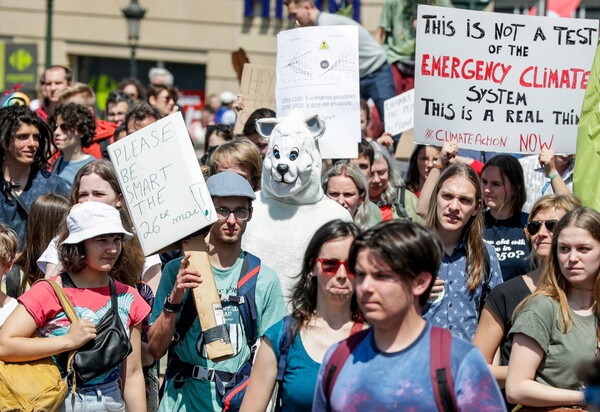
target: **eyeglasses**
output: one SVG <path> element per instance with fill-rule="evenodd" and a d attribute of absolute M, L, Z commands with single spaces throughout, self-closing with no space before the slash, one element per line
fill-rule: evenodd
<path fill-rule="evenodd" d="M 223 207 L 217 207 L 216 210 L 218 220 L 227 220 L 232 212 L 236 220 L 243 221 L 247 220 L 249 218 L 251 209 L 249 208 L 240 208 L 233 210 Z"/>
<path fill-rule="evenodd" d="M 326 275 L 331 276 L 336 275 L 341 265 L 344 265 L 347 275 L 354 276 L 348 265 L 348 261 L 343 261 L 338 259 L 316 258 L 316 261 L 320 262 L 321 266 L 321 271 Z"/>
<path fill-rule="evenodd" d="M 206 129 L 206 133 L 208 134 L 212 133 L 216 130 L 217 130 L 224 133 L 231 133 L 232 129 L 230 125 L 223 124 L 219 123 L 221 124 L 212 125 L 208 125 Z"/>
<path fill-rule="evenodd" d="M 557 225 L 558 221 L 557 219 L 552 219 L 544 221 L 540 220 L 534 220 L 530 221 L 527 225 L 527 230 L 530 236 L 537 234 L 541 228 L 542 224 L 544 224 L 547 230 L 552 233 Z"/>

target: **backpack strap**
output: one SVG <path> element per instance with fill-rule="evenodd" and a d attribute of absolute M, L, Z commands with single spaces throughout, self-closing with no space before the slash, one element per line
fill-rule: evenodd
<path fill-rule="evenodd" d="M 406 187 L 404 183 L 402 183 L 398 189 L 397 195 L 396 198 L 396 210 L 398 215 L 400 219 L 408 221 L 410 220 L 406 211 L 405 204 L 405 197 Z"/>
<path fill-rule="evenodd" d="M 352 335 L 347 339 L 340 343 L 335 350 L 325 366 L 323 377 L 323 386 L 324 394 L 329 405 L 329 403 L 332 391 L 338 376 L 345 363 L 353 351 L 369 333 L 371 329 L 366 329 Z"/>
<path fill-rule="evenodd" d="M 457 411 L 454 393 L 454 386 L 451 371 L 451 357 L 452 335 L 448 330 L 438 327 L 432 326 L 430 338 L 430 370 L 431 382 L 437 406 L 440 412 L 453 412 Z"/>
<path fill-rule="evenodd" d="M 250 253 L 244 251 L 244 260 L 237 285 L 238 289 L 238 297 L 243 297 L 238 307 L 241 318 L 243 324 L 248 345 L 251 352 L 251 361 L 256 350 L 258 338 L 258 327 L 256 301 L 256 285 L 261 266 L 261 259 Z"/>
<path fill-rule="evenodd" d="M 287 363 L 287 357 L 288 351 L 293 339 L 292 328 L 293 323 L 295 322 L 292 316 L 289 315 L 283 318 L 283 334 L 280 340 L 278 345 L 279 353 L 279 359 L 276 380 L 281 383 L 283 381 L 283 377 Z"/>
<path fill-rule="evenodd" d="M 489 251 L 484 241 L 483 249 L 484 267 L 482 290 L 481 295 L 479 300 L 478 311 L 478 318 L 479 320 L 484 309 L 487 298 L 492 289 L 490 285 L 491 275 L 491 265 Z"/>

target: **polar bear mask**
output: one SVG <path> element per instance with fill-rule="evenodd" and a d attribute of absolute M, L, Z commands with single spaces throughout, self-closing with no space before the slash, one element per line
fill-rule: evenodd
<path fill-rule="evenodd" d="M 273 118 L 261 119 L 257 121 L 257 129 L 259 133 L 269 144 L 269 148 L 263 163 L 262 180 L 262 190 L 265 195 L 278 199 L 283 202 L 293 204 L 308 204 L 318 202 L 324 195 L 320 184 L 322 160 L 315 141 L 325 133 L 325 122 L 319 114 L 305 115 L 301 110 L 294 110 L 287 116 L 279 119 Z"/>

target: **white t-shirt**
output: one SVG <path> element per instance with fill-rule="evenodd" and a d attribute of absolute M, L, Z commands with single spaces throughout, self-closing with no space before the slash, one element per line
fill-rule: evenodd
<path fill-rule="evenodd" d="M 15 299 L 11 299 L 8 303 L 3 306 L 0 306 L 0 327 L 2 326 L 8 317 L 17 306 L 19 302 Z"/>

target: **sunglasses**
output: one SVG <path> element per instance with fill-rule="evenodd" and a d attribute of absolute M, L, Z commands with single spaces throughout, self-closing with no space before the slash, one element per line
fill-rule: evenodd
<path fill-rule="evenodd" d="M 347 275 L 354 276 L 348 265 L 348 261 L 342 261 L 338 259 L 315 258 L 321 265 L 321 271 L 326 275 L 331 276 L 336 275 L 341 265 L 344 265 Z"/>
<path fill-rule="evenodd" d="M 540 220 L 534 220 L 530 221 L 527 225 L 527 229 L 530 236 L 536 235 L 544 224 L 549 233 L 550 231 L 552 234 L 558 222 L 558 219 L 552 219 L 544 221 Z"/>

